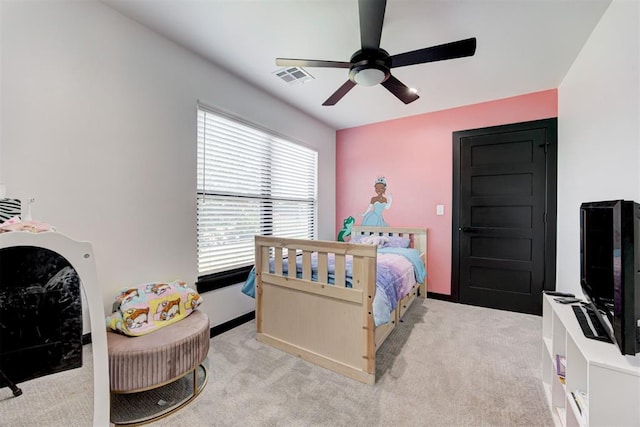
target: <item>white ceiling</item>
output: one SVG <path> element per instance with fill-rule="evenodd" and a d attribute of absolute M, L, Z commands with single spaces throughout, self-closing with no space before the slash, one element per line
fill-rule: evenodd
<path fill-rule="evenodd" d="M 419 89 L 420 99 L 406 106 L 380 85 L 370 87 L 356 86 L 334 107 L 320 105 L 348 79 L 348 69 L 305 68 L 315 79 L 291 86 L 275 76 L 275 57 L 346 61 L 360 48 L 360 38 L 357 0 L 102 0 L 106 4 L 256 86 L 336 129 L 340 129 L 549 89 L 557 88 L 611 0 L 388 0 L 380 47 L 392 55 L 471 37 L 478 38 L 475 56 L 392 69 L 392 74 L 408 86 Z"/>

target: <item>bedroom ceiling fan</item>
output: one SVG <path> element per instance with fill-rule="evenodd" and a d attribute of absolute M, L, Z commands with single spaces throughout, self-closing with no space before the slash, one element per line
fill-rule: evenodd
<path fill-rule="evenodd" d="M 328 106 L 333 106 L 357 84 L 367 86 L 382 85 L 405 104 L 415 101 L 419 96 L 391 74 L 392 68 L 470 56 L 474 55 L 476 48 L 476 38 L 471 38 L 403 53 L 391 56 L 384 50 L 380 48 L 380 43 L 386 5 L 386 0 L 358 0 L 361 42 L 361 49 L 354 53 L 349 62 L 284 58 L 276 58 L 276 65 L 283 66 L 342 68 L 349 68 L 349 79 L 321 105 Z"/>

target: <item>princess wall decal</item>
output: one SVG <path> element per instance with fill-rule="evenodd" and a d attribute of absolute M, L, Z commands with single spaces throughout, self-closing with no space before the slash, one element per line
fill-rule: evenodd
<path fill-rule="evenodd" d="M 387 182 L 385 177 L 381 176 L 376 179 L 374 186 L 376 195 L 372 197 L 366 211 L 361 214 L 363 218 L 361 226 L 379 226 L 384 227 L 388 226 L 383 217 L 383 211 L 389 209 L 392 203 L 392 193 L 386 194 L 387 186 Z"/>

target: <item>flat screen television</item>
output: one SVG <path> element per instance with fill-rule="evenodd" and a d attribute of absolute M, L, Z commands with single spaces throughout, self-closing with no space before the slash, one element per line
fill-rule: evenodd
<path fill-rule="evenodd" d="M 583 203 L 580 208 L 580 275 L 581 287 L 585 297 L 602 326 L 624 355 L 634 355 L 640 351 L 640 204 L 632 201 L 614 200 Z"/>

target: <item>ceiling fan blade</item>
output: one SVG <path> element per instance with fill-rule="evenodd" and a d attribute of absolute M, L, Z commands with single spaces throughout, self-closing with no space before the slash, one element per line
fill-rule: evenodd
<path fill-rule="evenodd" d="M 382 87 L 383 86 L 404 103 L 408 104 L 418 99 L 419 97 L 416 93 L 412 91 L 405 85 L 396 78 L 394 76 L 390 75 L 387 80 L 381 83 Z"/>
<path fill-rule="evenodd" d="M 317 67 L 340 68 L 349 68 L 352 66 L 351 62 L 336 61 L 314 60 L 301 59 L 283 58 L 276 58 L 276 66 L 286 66 L 309 67 Z"/>
<path fill-rule="evenodd" d="M 321 105 L 326 106 L 333 106 L 353 88 L 356 84 L 350 80 L 348 80 Z"/>
<path fill-rule="evenodd" d="M 379 50 L 386 5 L 386 0 L 359 0 L 358 3 L 360 26 L 360 30 L 362 50 Z"/>
<path fill-rule="evenodd" d="M 476 37 L 466 39 L 404 53 L 391 56 L 391 63 L 390 68 L 392 68 L 451 59 L 470 56 L 474 56 L 476 49 Z"/>

